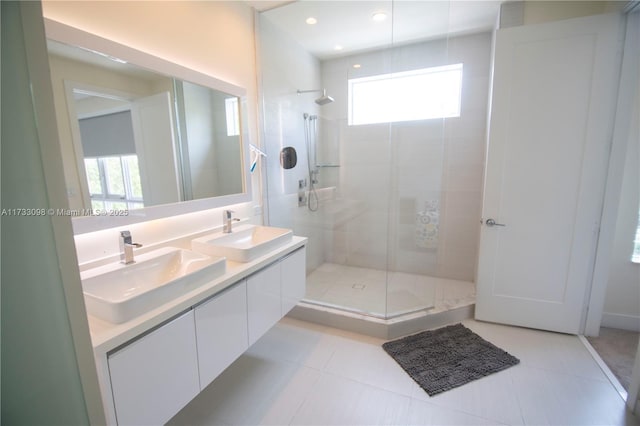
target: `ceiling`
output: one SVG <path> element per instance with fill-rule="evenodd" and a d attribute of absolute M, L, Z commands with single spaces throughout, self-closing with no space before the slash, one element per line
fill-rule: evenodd
<path fill-rule="evenodd" d="M 491 30 L 496 24 L 501 1 L 485 0 L 457 0 L 447 1 L 425 0 L 399 0 L 391 1 L 357 0 L 324 1 L 320 0 L 290 1 L 253 1 L 248 3 L 262 11 L 262 15 L 277 26 L 287 32 L 309 52 L 320 59 L 325 59 L 383 47 L 445 37 L 449 35 L 474 33 Z M 371 19 L 375 12 L 385 12 L 388 16 L 383 22 L 376 22 Z M 309 25 L 304 21 L 309 17 L 314 17 L 318 22 L 314 25 Z M 334 50 L 337 45 L 343 46 L 341 50 Z"/>

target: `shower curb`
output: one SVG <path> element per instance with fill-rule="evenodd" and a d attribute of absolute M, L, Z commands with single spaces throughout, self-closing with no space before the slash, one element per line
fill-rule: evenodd
<path fill-rule="evenodd" d="M 390 319 L 381 319 L 360 314 L 347 312 L 337 309 L 304 302 L 300 302 L 286 315 L 292 318 L 358 333 L 382 339 L 388 340 L 425 330 L 460 322 L 474 317 L 475 303 L 437 312 L 426 311 L 404 315 Z"/>

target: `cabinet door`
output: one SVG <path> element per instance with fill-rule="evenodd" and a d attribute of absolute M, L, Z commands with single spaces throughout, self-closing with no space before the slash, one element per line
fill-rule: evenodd
<path fill-rule="evenodd" d="M 304 297 L 306 289 L 306 256 L 304 247 L 284 258 L 281 262 L 281 280 L 282 302 L 282 310 L 281 315 L 284 316 Z"/>
<path fill-rule="evenodd" d="M 246 282 L 244 280 L 195 308 L 195 314 L 198 358 L 201 388 L 203 389 L 244 352 L 248 347 L 247 312 L 247 303 Z"/>
<path fill-rule="evenodd" d="M 198 372 L 194 320 L 194 311 L 190 311 L 109 356 L 108 362 L 118 425 L 139 425 L 164 424 L 200 392 Z"/>
<path fill-rule="evenodd" d="M 256 341 L 274 325 L 281 319 L 281 298 L 280 283 L 281 277 L 279 261 L 247 278 L 248 325 L 249 339 L 250 346 Z"/>

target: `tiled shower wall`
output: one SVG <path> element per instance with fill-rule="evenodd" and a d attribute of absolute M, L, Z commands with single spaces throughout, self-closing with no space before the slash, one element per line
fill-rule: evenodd
<path fill-rule="evenodd" d="M 326 128 L 322 132 L 338 137 L 340 167 L 321 170 L 321 180 L 337 181 L 337 202 L 362 203 L 358 214 L 325 233 L 325 261 L 356 266 L 430 275 L 470 281 L 474 278 L 479 232 L 490 66 L 491 33 L 486 33 L 415 44 L 322 62 L 322 83 L 337 101 L 323 108 L 321 112 Z M 456 118 L 356 126 L 347 126 L 347 80 L 351 78 L 451 64 L 463 62 L 463 82 L 461 116 Z M 437 241 L 432 248 L 415 236 L 420 227 L 420 215 L 435 203 L 439 208 L 439 228 Z"/>

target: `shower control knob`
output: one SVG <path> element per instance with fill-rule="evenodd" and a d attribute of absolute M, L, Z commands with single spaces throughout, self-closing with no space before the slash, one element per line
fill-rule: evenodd
<path fill-rule="evenodd" d="M 496 223 L 494 219 L 490 218 L 486 220 L 485 223 L 488 227 L 499 226 L 507 226 L 504 224 Z"/>

